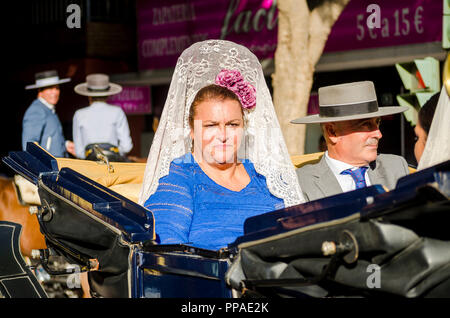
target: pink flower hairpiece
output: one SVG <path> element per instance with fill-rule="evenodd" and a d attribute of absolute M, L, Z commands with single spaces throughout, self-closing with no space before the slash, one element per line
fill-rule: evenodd
<path fill-rule="evenodd" d="M 235 93 L 238 97 L 240 101 L 243 108 L 248 109 L 253 109 L 256 105 L 256 90 L 253 85 L 246 81 L 244 79 L 240 72 L 236 70 L 225 70 L 220 71 L 216 77 L 215 84 L 226 88 L 230 90 Z"/>

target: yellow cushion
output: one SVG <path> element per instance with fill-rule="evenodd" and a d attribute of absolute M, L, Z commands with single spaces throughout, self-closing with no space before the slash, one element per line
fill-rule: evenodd
<path fill-rule="evenodd" d="M 58 169 L 68 167 L 89 178 L 107 187 L 110 187 L 117 184 L 133 184 L 142 183 L 146 165 L 146 163 L 135 163 L 111 162 L 110 164 L 113 168 L 113 172 L 108 171 L 107 165 L 96 161 L 92 161 L 76 159 L 62 158 L 56 158 L 58 163 Z"/>
<path fill-rule="evenodd" d="M 100 184 L 120 194 L 137 203 L 143 180 L 146 164 L 147 163 L 134 163 L 110 162 L 110 167 L 111 165 L 114 171 L 108 171 L 107 165 L 103 163 L 92 161 L 76 159 L 60 158 L 56 158 L 59 170 L 65 167 L 70 168 Z"/>
<path fill-rule="evenodd" d="M 138 203 L 139 194 L 142 186 L 142 183 L 138 183 L 134 184 L 118 184 L 110 186 L 109 189 L 129 199 L 134 202 Z"/>

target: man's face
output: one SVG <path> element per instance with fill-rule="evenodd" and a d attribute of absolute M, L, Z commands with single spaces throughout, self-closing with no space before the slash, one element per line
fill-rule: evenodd
<path fill-rule="evenodd" d="M 331 126 L 335 135 L 329 135 L 333 146 L 336 159 L 340 160 L 355 166 L 361 166 L 366 165 L 375 160 L 377 156 L 377 151 L 379 139 L 381 139 L 382 135 L 379 129 L 380 119 L 379 117 L 372 118 L 346 121 L 332 123 Z"/>
<path fill-rule="evenodd" d="M 53 85 L 55 86 L 51 86 L 41 89 L 38 94 L 38 97 L 40 97 L 47 101 L 49 103 L 53 105 L 56 105 L 59 99 L 60 94 L 60 90 L 58 85 Z"/>

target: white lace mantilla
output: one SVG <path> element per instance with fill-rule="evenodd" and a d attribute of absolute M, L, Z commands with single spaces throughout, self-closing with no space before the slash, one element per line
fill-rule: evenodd
<path fill-rule="evenodd" d="M 251 110 L 244 109 L 246 125 L 244 141 L 238 153 L 239 158 L 249 158 L 254 165 L 257 172 L 266 177 L 269 190 L 275 196 L 283 199 L 286 207 L 302 203 L 304 200 L 293 165 L 290 159 L 275 112 L 271 96 L 265 81 L 261 66 L 256 56 L 246 48 L 229 41 L 219 40 L 209 40 L 195 43 L 183 52 L 177 61 L 168 94 L 156 133 L 149 154 L 143 184 L 138 203 L 143 204 L 149 196 L 155 192 L 159 184 L 159 179 L 168 175 L 171 162 L 175 159 L 191 151 L 190 127 L 188 122 L 189 108 L 197 92 L 202 88 L 213 83 L 218 73 L 223 69 L 237 70 L 243 75 L 244 79 L 252 84 L 256 89 L 256 107 Z"/>
<path fill-rule="evenodd" d="M 424 169 L 445 161 L 450 160 L 450 99 L 444 85 L 441 90 L 441 91 L 427 139 L 423 154 L 418 165 L 418 169 Z"/>

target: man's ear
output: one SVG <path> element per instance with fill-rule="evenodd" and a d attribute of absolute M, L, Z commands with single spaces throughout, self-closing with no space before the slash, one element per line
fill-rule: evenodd
<path fill-rule="evenodd" d="M 336 131 L 336 126 L 332 123 L 326 123 L 325 126 L 325 130 L 328 137 L 330 141 L 334 144 L 337 142 L 338 138 Z"/>

